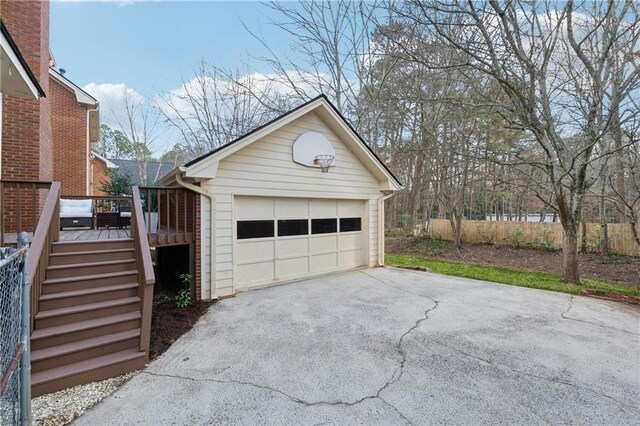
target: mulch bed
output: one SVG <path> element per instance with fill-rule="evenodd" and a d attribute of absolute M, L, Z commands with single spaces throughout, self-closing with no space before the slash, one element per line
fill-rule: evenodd
<path fill-rule="evenodd" d="M 581 291 L 580 295 L 606 300 L 610 300 L 623 303 L 629 304 L 636 305 L 640 304 L 640 302 L 634 297 L 611 292 L 606 292 L 589 289 L 586 289 Z"/>
<path fill-rule="evenodd" d="M 155 359 L 163 353 L 180 337 L 191 329 L 199 319 L 215 302 L 209 301 L 200 301 L 194 302 L 191 306 L 184 308 L 179 308 L 175 306 L 175 302 L 173 297 L 161 293 L 154 296 L 151 330 L 150 349 L 150 360 Z"/>
<path fill-rule="evenodd" d="M 531 271 L 538 272 L 561 273 L 562 257 L 561 251 L 549 251 L 537 249 L 464 243 L 460 249 L 456 249 L 453 243 L 445 241 L 433 240 L 422 238 L 397 237 L 386 239 L 386 252 L 413 255 L 432 258 Z M 581 253 L 579 257 L 579 268 L 581 277 L 612 283 L 636 287 L 640 286 L 640 258 L 618 255 L 603 256 L 599 254 Z"/>

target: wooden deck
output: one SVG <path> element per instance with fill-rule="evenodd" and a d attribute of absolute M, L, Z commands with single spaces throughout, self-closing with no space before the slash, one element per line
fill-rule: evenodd
<path fill-rule="evenodd" d="M 60 232 L 60 241 L 98 240 L 104 240 L 130 238 L 130 229 L 119 229 L 114 228 L 110 229 L 94 229 L 64 230 Z M 192 232 L 185 233 L 181 230 L 177 231 L 173 228 L 169 232 L 164 228 L 159 228 L 156 234 L 149 234 L 148 239 L 150 247 L 188 244 L 192 242 Z"/>
<path fill-rule="evenodd" d="M 130 228 L 124 229 L 111 228 L 97 229 L 91 229 L 85 228 L 83 229 L 67 229 L 60 231 L 60 237 L 58 241 L 106 240 L 131 238 L 130 232 Z M 148 235 L 149 246 L 154 247 L 189 244 L 193 242 L 193 236 L 191 232 L 176 231 L 173 227 L 170 232 L 166 232 L 166 228 L 160 228 L 157 233 Z M 16 233 L 5 234 L 5 243 L 8 245 L 16 244 Z M 29 242 L 33 236 L 32 233 L 29 233 Z"/>
<path fill-rule="evenodd" d="M 69 241 L 92 240 L 124 239 L 130 238 L 130 229 L 79 229 L 77 230 L 64 230 L 60 231 L 60 241 Z"/>

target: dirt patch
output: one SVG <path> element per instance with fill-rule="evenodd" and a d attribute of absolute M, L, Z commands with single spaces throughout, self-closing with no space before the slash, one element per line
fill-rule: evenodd
<path fill-rule="evenodd" d="M 177 308 L 173 297 L 161 293 L 154 295 L 154 302 L 151 328 L 150 351 L 150 360 L 155 359 L 167 350 L 177 339 L 190 330 L 203 314 L 211 307 L 214 302 L 208 301 L 200 301 L 194 302 L 191 306 L 184 308 Z"/>
<path fill-rule="evenodd" d="M 527 248 L 518 248 L 507 246 L 476 244 L 464 243 L 460 249 L 456 249 L 452 242 L 422 238 L 396 237 L 386 239 L 386 252 L 392 253 L 413 255 L 448 260 L 539 272 L 561 273 L 562 255 L 561 251 L 550 251 Z M 600 281 L 625 285 L 632 287 L 640 287 L 640 258 L 619 255 L 603 256 L 598 254 L 582 253 L 579 256 L 579 269 L 582 277 Z"/>
<path fill-rule="evenodd" d="M 611 292 L 606 292 L 589 289 L 585 289 L 579 294 L 581 295 L 605 300 L 609 300 L 624 303 L 636 305 L 640 304 L 640 302 L 634 297 Z"/>

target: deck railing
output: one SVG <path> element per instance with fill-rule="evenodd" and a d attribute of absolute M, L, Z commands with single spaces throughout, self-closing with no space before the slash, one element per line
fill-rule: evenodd
<path fill-rule="evenodd" d="M 61 199 L 69 199 L 84 200 L 88 199 L 92 200 L 92 208 L 94 212 L 115 212 L 120 210 L 124 206 L 131 206 L 131 196 L 115 196 L 107 195 L 109 196 L 89 195 L 85 196 L 69 195 L 62 195 Z"/>
<path fill-rule="evenodd" d="M 146 230 L 150 243 L 155 246 L 182 244 L 191 244 L 195 239 L 195 193 L 184 188 L 168 187 L 139 187 L 140 197 L 145 218 Z"/>
<path fill-rule="evenodd" d="M 25 231 L 33 235 L 41 213 L 46 192 L 51 186 L 52 182 L 36 181 L 0 180 L 0 246 L 4 246 L 8 244 L 14 244 L 18 232 Z"/>
<path fill-rule="evenodd" d="M 58 241 L 60 225 L 59 216 L 59 208 L 60 182 L 52 182 L 32 239 L 31 245 L 28 256 L 28 270 L 31 289 L 30 293 L 31 309 L 31 329 L 33 330 L 34 319 L 38 312 L 38 304 L 42 291 L 42 286 L 49 263 L 50 253 L 53 242 Z"/>
<path fill-rule="evenodd" d="M 149 355 L 150 337 L 152 311 L 153 293 L 155 278 L 148 240 L 145 230 L 145 223 L 143 217 L 142 203 L 138 187 L 133 187 L 131 219 L 131 237 L 133 238 L 137 262 L 139 287 L 138 292 L 141 302 L 141 331 L 140 350 Z"/>

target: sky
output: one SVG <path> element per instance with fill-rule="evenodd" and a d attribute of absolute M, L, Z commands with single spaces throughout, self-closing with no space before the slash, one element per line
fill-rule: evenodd
<path fill-rule="evenodd" d="M 55 0 L 51 2 L 50 44 L 58 67 L 67 70 L 66 76 L 82 88 L 90 83 L 123 83 L 147 96 L 179 87 L 183 78 L 187 78 L 201 57 L 226 68 L 248 62 L 259 70 L 262 65 L 250 57 L 263 55 L 267 53 L 242 26 L 243 21 L 253 31 L 262 33 L 277 53 L 286 54 L 289 43 L 285 35 L 269 24 L 268 19 L 276 15 L 258 2 L 237 1 L 101 1 Z"/>
<path fill-rule="evenodd" d="M 266 73 L 271 70 L 255 58 L 269 54 L 243 26 L 243 22 L 254 32 L 262 34 L 277 55 L 290 54 L 290 41 L 286 34 L 274 27 L 268 20 L 278 16 L 259 2 L 239 1 L 183 1 L 93 0 L 52 0 L 50 11 L 50 44 L 57 68 L 65 68 L 65 76 L 97 98 L 101 104 L 101 122 L 117 127 L 114 118 L 120 103 L 123 88 L 150 98 L 179 88 L 192 77 L 193 70 L 201 58 L 224 68 L 242 68 L 245 63 L 253 70 Z M 166 140 L 162 151 L 170 148 L 174 141 Z"/>

